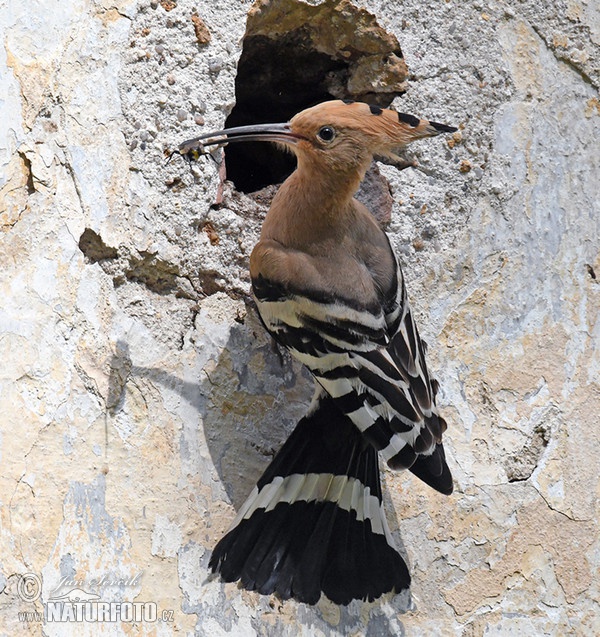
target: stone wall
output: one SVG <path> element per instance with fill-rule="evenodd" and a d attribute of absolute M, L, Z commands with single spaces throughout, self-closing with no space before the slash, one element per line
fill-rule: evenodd
<path fill-rule="evenodd" d="M 441 407 L 449 425 L 447 450 L 457 489 L 449 499 L 433 492 L 408 474 L 384 471 L 389 524 L 413 572 L 413 594 L 340 608 L 323 599 L 315 608 L 262 597 L 207 577 L 210 551 L 312 397 L 308 374 L 270 343 L 249 302 L 248 260 L 273 189 L 246 195 L 222 179 L 218 163 L 205 159 L 190 168 L 177 157 L 166 165 L 166 154 L 185 138 L 222 126 L 236 104 L 236 74 L 251 2 L 199 0 L 67 0 L 29 3 L 9 0 L 0 6 L 0 406 L 0 633 L 7 635 L 441 635 L 600 635 L 599 562 L 600 414 L 600 197 L 599 10 L 591 0 L 461 2 L 360 0 L 324 3 L 338 24 L 366 24 L 356 43 L 350 30 L 335 46 L 364 52 L 352 70 L 379 80 L 361 91 L 384 95 L 396 81 L 394 108 L 461 126 L 454 137 L 423 142 L 412 150 L 420 167 L 403 171 L 381 165 L 393 197 L 388 230 L 402 260 L 421 332 L 430 345 L 430 365 L 441 382 Z M 20 621 L 19 612 L 42 612 L 50 599 L 78 587 L 105 600 L 156 603 L 157 622 Z M 390 67 L 379 67 L 370 43 L 391 38 L 403 49 Z M 311 45 L 320 56 L 335 56 L 333 43 L 324 44 L 328 24 Z M 305 13 L 322 3 L 274 3 Z M 283 20 L 260 26 L 272 38 Z M 271 10 L 264 0 L 253 13 Z"/>

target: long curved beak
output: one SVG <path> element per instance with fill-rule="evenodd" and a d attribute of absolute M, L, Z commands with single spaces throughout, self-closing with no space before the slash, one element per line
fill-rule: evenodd
<path fill-rule="evenodd" d="M 301 137 L 292 133 L 289 123 L 269 123 L 235 127 L 204 134 L 181 143 L 175 152 L 190 159 L 197 159 L 200 155 L 208 154 L 204 147 L 215 145 L 223 145 L 236 142 L 253 141 L 268 141 L 289 144 L 297 144 Z"/>

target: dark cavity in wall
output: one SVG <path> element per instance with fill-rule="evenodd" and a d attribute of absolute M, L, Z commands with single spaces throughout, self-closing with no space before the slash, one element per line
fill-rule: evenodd
<path fill-rule="evenodd" d="M 118 257 L 118 253 L 117 249 L 106 245 L 99 234 L 95 233 L 91 228 L 86 228 L 80 237 L 78 246 L 80 250 L 91 263 L 95 263 L 109 259 L 114 259 Z"/>
<path fill-rule="evenodd" d="M 89 263 L 98 263 L 105 273 L 111 277 L 115 288 L 129 282 L 141 284 L 154 293 L 163 295 L 175 293 L 176 298 L 196 299 L 198 292 L 194 287 L 188 275 L 180 272 L 179 266 L 159 258 L 156 254 L 150 253 L 145 251 L 133 252 L 122 246 L 118 250 L 108 245 L 103 241 L 102 237 L 90 228 L 86 228 L 80 237 L 78 245 Z M 211 285 L 210 276 L 206 275 L 206 286 Z"/>
<path fill-rule="evenodd" d="M 284 37 L 276 41 L 262 35 L 245 39 L 243 52 L 239 62 L 236 80 L 236 105 L 226 122 L 227 127 L 253 123 L 286 122 L 297 112 L 316 103 L 333 98 L 324 81 L 328 73 L 341 69 L 342 65 L 326 55 L 296 45 L 297 33 L 292 37 Z M 296 164 L 293 155 L 269 144 L 248 142 L 227 148 L 225 154 L 227 178 L 234 182 L 239 191 L 252 192 L 271 184 L 281 183 L 293 170 Z"/>
<path fill-rule="evenodd" d="M 287 121 L 297 112 L 322 101 L 339 98 L 361 100 L 384 107 L 406 90 L 407 69 L 398 40 L 378 25 L 375 16 L 354 6 L 349 0 L 329 0 L 317 6 L 306 5 L 295 0 L 272 0 L 255 4 L 249 11 L 246 32 L 236 78 L 236 105 L 225 123 L 227 127 L 258 123 Z M 283 181 L 295 168 L 295 157 L 271 144 L 259 143 L 236 144 L 225 149 L 226 175 L 241 192 L 252 192 Z"/>

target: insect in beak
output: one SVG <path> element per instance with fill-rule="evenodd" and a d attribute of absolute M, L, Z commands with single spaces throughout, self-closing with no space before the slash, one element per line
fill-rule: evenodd
<path fill-rule="evenodd" d="M 236 127 L 211 132 L 185 141 L 169 155 L 168 162 L 175 153 L 181 155 L 189 161 L 196 160 L 201 156 L 211 154 L 206 146 L 223 146 L 231 143 L 253 141 L 269 141 L 295 145 L 301 138 L 293 133 L 288 123 L 269 123 Z"/>

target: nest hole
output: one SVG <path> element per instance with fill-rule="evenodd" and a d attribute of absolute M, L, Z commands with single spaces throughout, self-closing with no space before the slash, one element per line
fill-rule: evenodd
<path fill-rule="evenodd" d="M 348 0 L 328 0 L 317 6 L 305 5 L 294 0 L 272 0 L 255 4 L 250 10 L 235 82 L 236 104 L 226 121 L 226 128 L 251 124 L 286 122 L 296 113 L 319 102 L 332 99 L 351 99 L 367 101 L 382 107 L 388 106 L 395 97 L 405 92 L 408 73 L 397 39 L 378 25 L 375 16 L 355 6 Z M 279 184 L 295 169 L 295 159 L 292 154 L 272 144 L 250 142 L 225 147 L 226 178 L 233 182 L 237 190 L 247 193 L 254 192 L 272 184 Z"/>
<path fill-rule="evenodd" d="M 256 36 L 245 39 L 236 79 L 236 104 L 226 121 L 226 128 L 250 124 L 285 122 L 298 112 L 317 103 L 336 98 L 327 89 L 325 80 L 330 73 L 343 70 L 344 65 L 321 53 L 298 46 L 292 38 L 271 39 L 264 36 Z M 227 178 L 233 182 L 238 190 L 247 193 L 256 191 L 272 184 L 281 183 L 295 169 L 296 161 L 292 154 L 274 145 L 257 142 L 244 143 L 225 148 L 225 161 Z"/>

